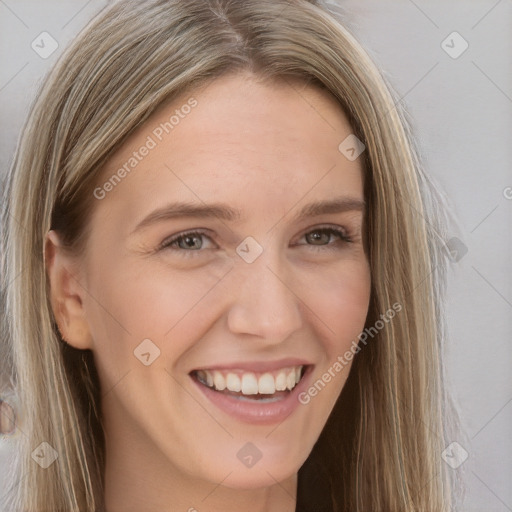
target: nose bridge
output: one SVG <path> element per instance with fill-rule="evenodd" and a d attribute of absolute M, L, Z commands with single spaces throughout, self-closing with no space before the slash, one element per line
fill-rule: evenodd
<path fill-rule="evenodd" d="M 290 273 L 278 254 L 269 250 L 265 250 L 251 263 L 241 260 L 236 261 L 234 274 L 233 297 L 228 315 L 228 323 L 231 331 L 238 334 L 251 334 L 263 337 L 270 342 L 278 343 L 300 328 L 302 324 L 300 301 L 290 288 L 287 277 Z"/>

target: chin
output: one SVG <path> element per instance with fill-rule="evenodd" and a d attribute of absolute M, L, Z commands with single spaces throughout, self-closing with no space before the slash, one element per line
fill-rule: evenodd
<path fill-rule="evenodd" d="M 263 462 L 261 461 L 252 468 L 235 468 L 232 472 L 222 483 L 223 486 L 234 489 L 243 490 L 252 490 L 270 487 L 287 480 L 294 476 L 300 468 L 300 464 L 293 466 L 289 464 L 285 466 L 281 463 L 261 465 L 259 468 L 258 466 Z"/>

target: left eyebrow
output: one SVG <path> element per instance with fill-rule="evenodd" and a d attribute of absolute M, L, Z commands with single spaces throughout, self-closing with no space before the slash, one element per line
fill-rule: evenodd
<path fill-rule="evenodd" d="M 174 202 L 155 210 L 140 221 L 132 232 L 132 234 L 141 229 L 157 222 L 179 218 L 201 218 L 216 217 L 222 220 L 231 222 L 240 221 L 242 218 L 241 212 L 225 204 L 220 203 L 202 204 L 178 202 Z M 328 200 L 316 201 L 303 206 L 295 216 L 293 220 L 298 221 L 308 217 L 312 217 L 329 214 L 341 213 L 351 211 L 364 211 L 366 205 L 365 201 L 354 197 L 347 197 L 343 196 Z"/>
<path fill-rule="evenodd" d="M 294 218 L 296 220 L 301 220 L 307 217 L 320 216 L 320 215 L 329 214 L 341 213 L 349 211 L 364 211 L 366 206 L 365 201 L 357 198 L 349 197 L 340 197 L 332 200 L 312 202 L 303 207 Z"/>

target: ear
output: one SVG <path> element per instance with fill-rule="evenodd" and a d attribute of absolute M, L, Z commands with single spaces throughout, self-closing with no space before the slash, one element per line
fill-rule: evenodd
<path fill-rule="evenodd" d="M 92 339 L 84 308 L 83 296 L 87 293 L 80 283 L 77 270 L 78 266 L 76 258 L 61 244 L 57 232 L 51 229 L 46 236 L 45 243 L 45 259 L 46 271 L 49 279 L 51 304 L 56 321 L 63 340 L 76 349 L 92 349 Z"/>

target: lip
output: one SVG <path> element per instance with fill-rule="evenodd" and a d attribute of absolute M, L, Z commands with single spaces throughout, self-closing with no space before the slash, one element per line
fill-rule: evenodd
<path fill-rule="evenodd" d="M 271 361 L 260 361 L 250 362 L 244 361 L 213 365 L 195 368 L 194 370 L 211 370 L 226 371 L 239 369 L 248 372 L 262 373 L 269 372 L 283 368 L 295 366 L 312 366 L 312 363 L 303 359 L 293 358 L 286 358 L 281 360 Z"/>
<path fill-rule="evenodd" d="M 192 381 L 209 401 L 226 414 L 237 420 L 246 423 L 264 425 L 269 425 L 282 422 L 296 410 L 300 405 L 298 397 L 308 386 L 314 366 L 310 364 L 306 366 L 305 372 L 299 383 L 283 399 L 273 402 L 261 403 L 257 401 L 241 400 L 229 395 L 222 394 L 200 383 L 190 375 L 189 376 Z M 242 368 L 238 362 L 236 365 L 230 366 L 212 367 L 218 369 Z M 251 364 L 247 366 L 255 372 L 257 366 Z M 268 365 L 263 367 L 263 369 L 257 371 L 271 371 Z M 289 364 L 291 360 L 285 360 L 287 365 L 292 366 L 301 363 Z M 277 367 L 271 369 L 282 368 L 282 360 Z"/>

